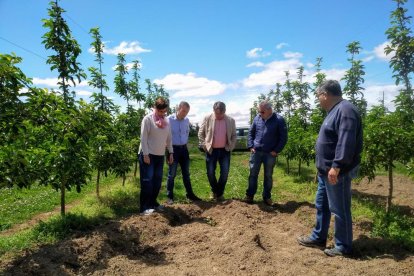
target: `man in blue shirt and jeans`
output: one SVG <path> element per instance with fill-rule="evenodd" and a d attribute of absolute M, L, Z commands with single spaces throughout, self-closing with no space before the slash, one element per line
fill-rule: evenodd
<path fill-rule="evenodd" d="M 183 101 L 179 103 L 176 114 L 168 116 L 172 135 L 173 152 L 174 150 L 173 157 L 174 161 L 169 166 L 167 181 L 167 204 L 173 204 L 174 200 L 174 195 L 173 191 L 174 187 L 174 182 L 176 175 L 178 164 L 180 165 L 183 178 L 183 183 L 186 190 L 186 196 L 189 200 L 196 201 L 202 200 L 194 194 L 191 183 L 189 170 L 190 164 L 189 154 L 187 145 L 189 134 L 189 119 L 186 117 L 190 109 L 190 105 L 187 102 Z"/>
<path fill-rule="evenodd" d="M 263 162 L 264 170 L 264 185 L 262 197 L 265 204 L 270 206 L 274 205 L 271 199 L 271 193 L 273 182 L 273 170 L 276 162 L 276 158 L 283 149 L 287 141 L 287 129 L 285 121 L 283 117 L 273 112 L 271 104 L 266 101 L 264 101 L 259 104 L 258 111 L 259 114 L 255 117 L 249 131 L 248 138 L 248 147 L 251 152 L 249 163 L 250 169 L 250 173 L 248 181 L 248 188 L 246 192 L 245 202 L 249 203 L 253 203 L 254 196 L 257 190 L 258 175 L 259 175 L 261 165 Z"/>
<path fill-rule="evenodd" d="M 318 188 L 315 201 L 316 213 L 316 224 L 310 236 L 303 236 L 298 238 L 298 243 L 303 246 L 312 247 L 323 249 L 325 254 L 329 256 L 341 256 L 350 254 L 352 250 L 352 238 L 351 195 L 351 180 L 355 175 L 360 161 L 360 157 L 362 150 L 362 127 L 360 115 L 356 107 L 346 100 L 342 99 L 342 92 L 339 82 L 332 80 L 328 80 L 321 85 L 317 90 L 317 94 L 321 107 L 327 111 L 328 113 L 321 126 L 316 145 L 316 166 L 318 170 Z M 329 249 L 325 249 L 327 240 L 331 216 L 332 212 L 335 217 L 335 232 L 334 234 L 335 246 Z"/>

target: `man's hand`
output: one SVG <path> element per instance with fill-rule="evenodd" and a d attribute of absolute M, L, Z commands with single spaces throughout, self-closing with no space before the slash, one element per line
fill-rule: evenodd
<path fill-rule="evenodd" d="M 252 148 L 254 147 L 250 148 L 250 152 L 253 153 L 255 153 L 256 152 L 254 148 Z"/>
<path fill-rule="evenodd" d="M 340 171 L 340 168 L 331 168 L 328 173 L 328 182 L 333 185 L 337 184 L 338 180 L 338 176 Z"/>
<path fill-rule="evenodd" d="M 273 157 L 277 157 L 278 155 L 278 153 L 274 151 L 271 151 L 270 153 Z"/>
<path fill-rule="evenodd" d="M 149 155 L 144 155 L 143 157 L 144 163 L 149 165 L 150 163 L 150 159 Z"/>
<path fill-rule="evenodd" d="M 168 159 L 168 161 L 167 161 L 169 165 L 173 164 L 174 160 L 173 155 L 173 153 L 170 153 Z"/>

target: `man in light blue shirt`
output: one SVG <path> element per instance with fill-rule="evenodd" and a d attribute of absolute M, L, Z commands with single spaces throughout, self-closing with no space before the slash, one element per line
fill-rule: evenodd
<path fill-rule="evenodd" d="M 176 113 L 168 117 L 172 135 L 173 155 L 174 162 L 169 166 L 167 181 L 167 190 L 168 204 L 172 204 L 174 201 L 174 195 L 173 191 L 174 187 L 174 181 L 176 174 L 178 164 L 180 164 L 183 178 L 183 183 L 186 190 L 186 196 L 189 200 L 196 201 L 202 200 L 194 194 L 191 183 L 189 169 L 190 164 L 189 153 L 187 147 L 190 127 L 189 124 L 189 119 L 186 117 L 190 109 L 190 105 L 187 102 L 183 101 L 179 103 Z"/>

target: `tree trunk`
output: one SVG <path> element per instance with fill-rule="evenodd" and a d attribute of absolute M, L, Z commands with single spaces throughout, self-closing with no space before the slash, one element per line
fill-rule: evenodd
<path fill-rule="evenodd" d="M 122 186 L 125 186 L 126 174 L 123 174 L 123 179 Z"/>
<path fill-rule="evenodd" d="M 389 184 L 389 188 L 387 200 L 386 205 L 386 212 L 387 214 L 390 212 L 392 204 L 393 190 L 393 169 L 392 162 L 389 163 L 392 163 L 388 165 L 388 172 Z"/>
<path fill-rule="evenodd" d="M 287 157 L 286 161 L 287 169 L 287 173 L 289 176 L 290 172 L 290 169 L 289 160 Z"/>
<path fill-rule="evenodd" d="M 62 180 L 60 190 L 61 188 L 61 216 L 65 216 L 65 182 L 67 181 Z"/>
<path fill-rule="evenodd" d="M 134 176 L 135 178 L 137 174 L 138 163 L 138 160 L 135 160 Z"/>
<path fill-rule="evenodd" d="M 319 182 L 318 177 L 318 173 L 319 173 L 317 169 L 314 177 L 314 182 L 317 183 Z"/>
<path fill-rule="evenodd" d="M 100 177 L 100 173 L 101 173 L 99 169 L 98 169 L 97 173 L 96 188 L 96 192 L 98 199 L 100 195 L 99 191 Z"/>
<path fill-rule="evenodd" d="M 299 159 L 298 168 L 298 175 L 301 175 L 301 159 Z"/>

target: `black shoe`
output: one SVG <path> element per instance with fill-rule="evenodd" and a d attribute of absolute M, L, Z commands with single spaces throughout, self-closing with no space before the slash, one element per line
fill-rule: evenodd
<path fill-rule="evenodd" d="M 326 245 L 326 242 L 322 242 L 310 239 L 309 237 L 302 236 L 297 238 L 297 242 L 301 245 L 307 247 L 317 248 L 321 249 L 325 249 Z"/>
<path fill-rule="evenodd" d="M 155 211 L 160 213 L 161 211 L 161 213 L 165 211 L 165 207 L 163 205 L 159 204 L 156 208 L 155 206 Z"/>
<path fill-rule="evenodd" d="M 346 253 L 341 251 L 338 249 L 334 247 L 335 248 L 325 249 L 324 252 L 327 256 L 333 257 L 340 256 L 349 256 L 350 254 L 351 253 Z"/>
<path fill-rule="evenodd" d="M 268 199 L 263 199 L 263 201 L 265 204 L 265 205 L 269 206 L 273 206 L 274 205 L 272 200 L 270 198 Z"/>
<path fill-rule="evenodd" d="M 219 202 L 224 202 L 225 200 L 224 196 L 222 194 L 221 196 L 217 196 L 215 200 L 217 201 L 215 202 L 221 203 Z"/>
<path fill-rule="evenodd" d="M 248 204 L 253 204 L 254 200 L 255 199 L 251 196 L 246 195 L 243 201 Z"/>
<path fill-rule="evenodd" d="M 187 198 L 188 199 L 192 201 L 202 201 L 202 199 L 201 199 L 195 195 L 193 193 L 192 195 L 188 195 L 186 196 Z"/>

